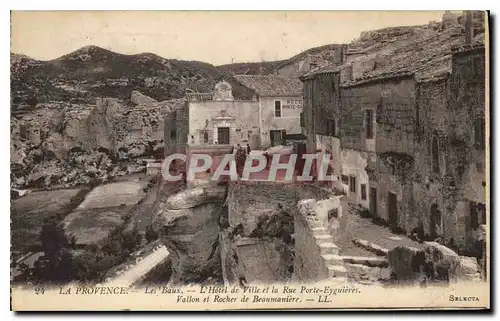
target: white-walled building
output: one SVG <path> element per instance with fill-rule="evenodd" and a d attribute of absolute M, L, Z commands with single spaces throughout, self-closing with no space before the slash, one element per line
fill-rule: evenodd
<path fill-rule="evenodd" d="M 266 148 L 274 144 L 279 144 L 285 134 L 301 134 L 300 115 L 302 108 L 302 84 L 299 80 L 286 78 L 274 75 L 264 76 L 234 76 L 240 82 L 255 93 L 254 97 L 249 100 L 234 99 L 232 92 L 232 86 L 226 81 L 219 82 L 211 93 L 186 93 L 184 106 L 165 117 L 165 156 L 176 152 L 185 153 L 189 150 L 226 149 L 236 144 L 249 145 L 253 149 Z"/>

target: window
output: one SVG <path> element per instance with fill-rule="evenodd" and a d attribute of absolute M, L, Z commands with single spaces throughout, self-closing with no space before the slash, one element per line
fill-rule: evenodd
<path fill-rule="evenodd" d="M 366 110 L 365 111 L 365 122 L 366 138 L 368 139 L 372 139 L 373 137 L 373 111 L 372 109 L 368 109 Z"/>
<path fill-rule="evenodd" d="M 348 185 L 349 183 L 349 177 L 346 175 L 341 175 L 341 180 L 343 184 Z"/>
<path fill-rule="evenodd" d="M 203 139 L 204 143 L 208 143 L 209 139 L 208 132 L 206 131 L 204 131 L 203 135 Z"/>
<path fill-rule="evenodd" d="M 339 218 L 339 212 L 338 208 L 334 208 L 336 209 L 329 210 L 328 213 L 328 221 L 329 221 L 334 218 L 337 219 Z"/>
<path fill-rule="evenodd" d="M 366 200 L 367 197 L 366 184 L 361 184 L 361 198 L 362 200 Z"/>
<path fill-rule="evenodd" d="M 228 127 L 219 127 L 217 128 L 218 134 L 218 140 L 219 144 L 229 144 L 230 142 L 230 128 Z"/>
<path fill-rule="evenodd" d="M 474 120 L 474 145 L 476 149 L 483 150 L 485 149 L 485 123 L 484 118 L 479 118 Z"/>
<path fill-rule="evenodd" d="M 304 113 L 302 111 L 300 114 L 300 127 L 305 127 Z"/>
<path fill-rule="evenodd" d="M 432 170 L 433 173 L 439 174 L 440 170 L 439 165 L 439 146 L 438 141 L 436 136 L 434 136 L 432 141 L 431 150 Z"/>
<path fill-rule="evenodd" d="M 282 130 L 270 130 L 270 135 L 271 145 L 273 146 L 280 145 L 282 142 L 284 131 Z"/>
<path fill-rule="evenodd" d="M 350 192 L 356 193 L 356 177 L 352 176 L 350 176 Z"/>
<path fill-rule="evenodd" d="M 176 138 L 176 131 L 175 129 L 171 129 L 170 132 L 170 139 L 175 140 Z"/>
<path fill-rule="evenodd" d="M 336 134 L 336 123 L 335 119 L 327 119 L 327 135 L 330 136 L 335 136 Z"/>
<path fill-rule="evenodd" d="M 275 117 L 281 117 L 281 101 L 275 101 Z"/>

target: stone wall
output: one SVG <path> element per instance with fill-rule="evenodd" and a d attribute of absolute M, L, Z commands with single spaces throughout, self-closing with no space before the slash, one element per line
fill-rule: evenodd
<path fill-rule="evenodd" d="M 207 132 L 208 136 L 208 144 L 213 144 L 218 140 L 217 133 L 217 127 L 230 127 L 230 144 L 241 144 L 246 141 L 252 140 L 254 135 L 258 135 L 259 125 L 259 105 L 257 101 L 242 101 L 234 100 L 232 101 L 203 101 L 189 102 L 188 106 L 189 110 L 189 127 L 188 140 L 189 144 L 200 144 L 204 143 L 204 133 Z"/>
<path fill-rule="evenodd" d="M 344 222 L 347 220 L 347 210 L 343 211 L 340 202 L 340 198 L 335 198 L 318 201 L 311 199 L 307 199 L 303 200 L 298 203 L 298 210 L 295 214 L 294 225 L 295 245 L 294 280 L 301 282 L 314 282 L 329 279 L 335 279 L 342 280 L 346 275 L 346 270 L 343 265 L 343 261 L 339 254 L 340 248 L 334 244 L 335 239 L 345 226 Z M 334 218 L 328 219 L 328 213 L 333 210 L 339 210 L 338 217 Z"/>
<path fill-rule="evenodd" d="M 262 215 L 271 213 L 277 209 L 279 203 L 284 208 L 294 209 L 299 200 L 311 198 L 316 199 L 321 199 L 328 198 L 331 194 L 326 190 L 317 188 L 307 184 L 283 183 L 259 181 L 260 182 L 253 182 L 243 183 L 241 182 L 230 184 L 228 188 L 228 193 L 229 225 L 234 227 L 242 224 L 244 231 L 244 235 L 247 235 L 254 230 L 257 224 L 258 217 Z"/>
<path fill-rule="evenodd" d="M 294 218 L 294 232 L 295 238 L 294 253 L 301 253 L 300 262 L 307 262 L 308 267 L 299 267 L 299 274 L 304 273 L 315 275 L 315 271 L 322 269 L 321 275 L 326 277 L 333 276 L 337 268 L 326 267 L 339 262 L 338 258 L 327 257 L 323 258 L 321 254 L 338 253 L 335 247 L 332 243 L 335 238 L 340 236 L 345 229 L 347 214 L 346 204 L 341 197 L 334 197 L 330 191 L 308 184 L 303 184 L 267 182 L 254 182 L 244 183 L 229 183 L 227 203 L 228 212 L 226 228 L 220 232 L 221 256 L 224 279 L 227 283 L 236 282 L 240 278 L 245 278 L 247 282 L 256 282 L 269 281 L 270 277 L 277 281 L 287 281 L 286 277 L 288 272 L 287 265 L 294 261 L 293 257 L 289 257 L 288 251 L 279 247 L 288 246 L 279 239 L 264 239 L 252 237 L 252 233 L 258 228 L 259 218 L 265 215 L 271 216 L 279 212 L 279 203 L 285 212 L 292 213 L 296 219 L 299 208 L 298 203 L 301 199 L 319 200 L 315 205 L 315 210 L 322 219 L 321 228 L 316 231 L 316 235 L 320 243 L 328 243 L 328 245 L 318 245 L 310 239 L 303 241 L 305 225 Z M 328 213 L 332 208 L 336 208 L 336 217 L 328 220 Z M 321 267 L 314 265 L 317 260 L 321 260 Z M 320 253 L 319 247 L 326 248 Z M 301 245 L 297 246 L 297 237 Z M 261 276 L 255 271 L 262 271 Z M 294 269 L 298 264 L 293 263 Z M 252 253 L 253 257 L 246 257 Z"/>

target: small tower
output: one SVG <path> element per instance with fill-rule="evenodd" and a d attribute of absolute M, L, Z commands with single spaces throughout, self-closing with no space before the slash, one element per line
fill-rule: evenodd
<path fill-rule="evenodd" d="M 223 80 L 221 81 L 215 85 L 213 100 L 234 100 L 234 98 L 232 94 L 232 89 L 231 85 L 227 82 Z"/>

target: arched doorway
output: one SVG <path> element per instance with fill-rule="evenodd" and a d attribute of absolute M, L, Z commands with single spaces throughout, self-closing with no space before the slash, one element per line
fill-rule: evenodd
<path fill-rule="evenodd" d="M 441 227 L 441 213 L 439 209 L 437 204 L 432 204 L 430 212 L 430 235 L 433 240 L 437 238 L 439 234 Z"/>

